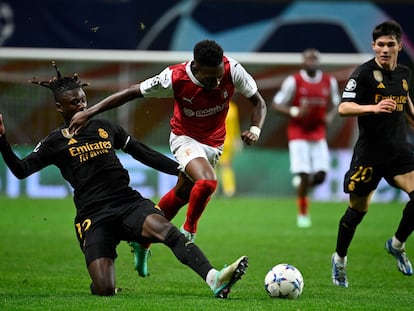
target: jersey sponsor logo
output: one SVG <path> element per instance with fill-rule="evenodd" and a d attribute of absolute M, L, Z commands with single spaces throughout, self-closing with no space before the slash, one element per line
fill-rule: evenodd
<path fill-rule="evenodd" d="M 391 99 L 395 101 L 397 105 L 395 111 L 402 111 L 404 110 L 404 106 L 408 101 L 408 97 L 403 95 L 397 96 L 392 95 L 384 96 L 380 94 L 376 94 L 375 97 L 375 104 L 379 103 L 381 100 L 386 99 Z"/>
<path fill-rule="evenodd" d="M 194 110 L 188 108 L 184 108 L 183 111 L 186 116 L 193 117 L 201 117 L 199 118 L 208 117 L 214 115 L 224 110 L 226 106 L 225 102 L 221 105 L 217 105 L 213 107 L 205 109 L 197 110 L 194 111 Z"/>
<path fill-rule="evenodd" d="M 351 91 L 355 90 L 355 89 L 357 85 L 357 84 L 356 80 L 352 79 L 348 80 L 348 81 L 345 87 L 345 91 Z"/>
<path fill-rule="evenodd" d="M 326 98 L 320 97 L 304 97 L 299 99 L 299 105 L 302 106 L 323 106 L 327 104 Z"/>
<path fill-rule="evenodd" d="M 86 143 L 80 146 L 74 147 L 69 148 L 69 152 L 72 157 L 79 157 L 79 162 L 84 162 L 90 159 L 103 154 L 107 154 L 112 147 L 112 145 L 110 141 L 99 141 L 101 142 L 93 143 Z"/>

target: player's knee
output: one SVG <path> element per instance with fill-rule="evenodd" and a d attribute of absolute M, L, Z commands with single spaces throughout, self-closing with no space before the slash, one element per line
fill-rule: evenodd
<path fill-rule="evenodd" d="M 408 219 L 413 219 L 414 221 L 414 200 L 413 200 L 410 195 L 410 201 L 408 201 L 403 211 L 403 213 L 404 217 L 408 217 Z"/>
<path fill-rule="evenodd" d="M 322 171 L 320 171 L 318 172 L 313 175 L 313 179 L 312 184 L 315 185 L 319 185 L 323 183 L 326 177 L 326 173 Z"/>
<path fill-rule="evenodd" d="M 197 187 L 201 193 L 202 193 L 206 196 L 213 194 L 217 187 L 217 180 L 197 180 L 195 183 L 195 187 Z"/>
<path fill-rule="evenodd" d="M 342 218 L 341 217 L 340 223 L 342 226 L 351 231 L 355 231 L 356 227 L 359 225 L 366 214 L 366 212 L 361 212 L 356 210 L 349 207 L 348 208 Z"/>

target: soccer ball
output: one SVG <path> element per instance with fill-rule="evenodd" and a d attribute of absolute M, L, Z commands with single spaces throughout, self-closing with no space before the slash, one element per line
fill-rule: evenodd
<path fill-rule="evenodd" d="M 267 293 L 270 297 L 276 298 L 291 299 L 297 299 L 302 293 L 304 285 L 303 277 L 300 271 L 294 266 L 289 264 L 283 263 L 275 266 L 266 274 L 264 282 L 265 289 Z"/>

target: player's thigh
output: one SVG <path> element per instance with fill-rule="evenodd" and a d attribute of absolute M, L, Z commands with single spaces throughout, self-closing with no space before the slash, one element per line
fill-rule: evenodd
<path fill-rule="evenodd" d="M 148 199 L 143 198 L 136 202 L 130 212 L 124 216 L 120 236 L 122 240 L 140 242 L 145 243 L 154 241 L 158 236 L 152 236 L 144 230 L 144 225 L 148 216 L 155 214 L 159 215 L 163 219 L 169 223 L 165 218 L 163 213 L 152 201 Z"/>
<path fill-rule="evenodd" d="M 315 141 L 310 143 L 310 154 L 312 166 L 312 173 L 319 172 L 319 171 L 328 172 L 330 167 L 330 162 L 329 151 L 328 146 L 326 140 L 322 139 L 324 140 Z"/>
<path fill-rule="evenodd" d="M 383 176 L 383 168 L 379 166 L 371 166 L 367 164 L 359 163 L 355 162 L 351 164 L 351 165 L 349 170 L 345 173 L 344 181 L 343 185 L 345 193 L 352 193 L 358 196 L 362 197 L 367 196 L 376 189 L 380 181 Z"/>
<path fill-rule="evenodd" d="M 291 173 L 295 174 L 300 173 L 311 173 L 311 169 L 310 146 L 309 142 L 305 140 L 292 140 L 288 142 L 289 151 L 290 165 L 290 169 Z"/>
<path fill-rule="evenodd" d="M 89 229 L 84 232 L 84 238 L 83 236 L 81 247 L 84 254 L 87 266 L 92 262 L 97 259 L 102 257 L 109 258 L 113 260 L 117 257 L 116 247 L 120 241 L 117 232 L 117 227 L 115 223 L 109 222 L 100 222 L 102 223 L 94 224 L 92 223 Z"/>

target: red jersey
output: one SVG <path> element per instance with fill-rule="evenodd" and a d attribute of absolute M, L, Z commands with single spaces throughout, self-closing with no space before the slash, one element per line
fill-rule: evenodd
<path fill-rule="evenodd" d="M 319 140 L 325 138 L 326 132 L 325 116 L 328 110 L 331 99 L 331 88 L 330 81 L 331 77 L 327 74 L 323 73 L 319 82 L 313 83 L 306 81 L 301 77 L 300 73 L 293 74 L 296 84 L 296 90 L 292 100 L 291 106 L 308 106 L 308 112 L 306 116 L 298 118 L 290 118 L 289 121 L 287 130 L 288 140 L 296 139 L 315 140 Z"/>
<path fill-rule="evenodd" d="M 189 136 L 201 143 L 216 147 L 223 144 L 226 135 L 225 122 L 229 106 L 229 102 L 234 92 L 234 87 L 230 73 L 229 63 L 226 59 L 224 63 L 224 75 L 218 87 L 212 90 L 207 90 L 193 82 L 187 73 L 185 64 L 180 64 L 169 67 L 172 71 L 172 82 L 174 94 L 174 112 L 170 122 L 172 132 L 177 135 L 184 135 Z"/>
<path fill-rule="evenodd" d="M 141 94 L 146 97 L 168 98 L 170 97 L 174 98 L 174 108 L 173 115 L 170 121 L 171 131 L 177 135 L 185 135 L 191 137 L 199 142 L 214 147 L 222 146 L 226 137 L 225 121 L 229 107 L 229 102 L 232 97 L 235 90 L 236 89 L 248 98 L 254 95 L 257 91 L 257 86 L 254 80 L 248 72 L 239 63 L 232 59 L 227 57 L 223 57 L 224 69 L 224 75 L 218 87 L 212 90 L 206 90 L 195 77 L 191 71 L 191 61 L 170 66 L 165 69 L 158 75 L 143 81 L 140 85 Z"/>

